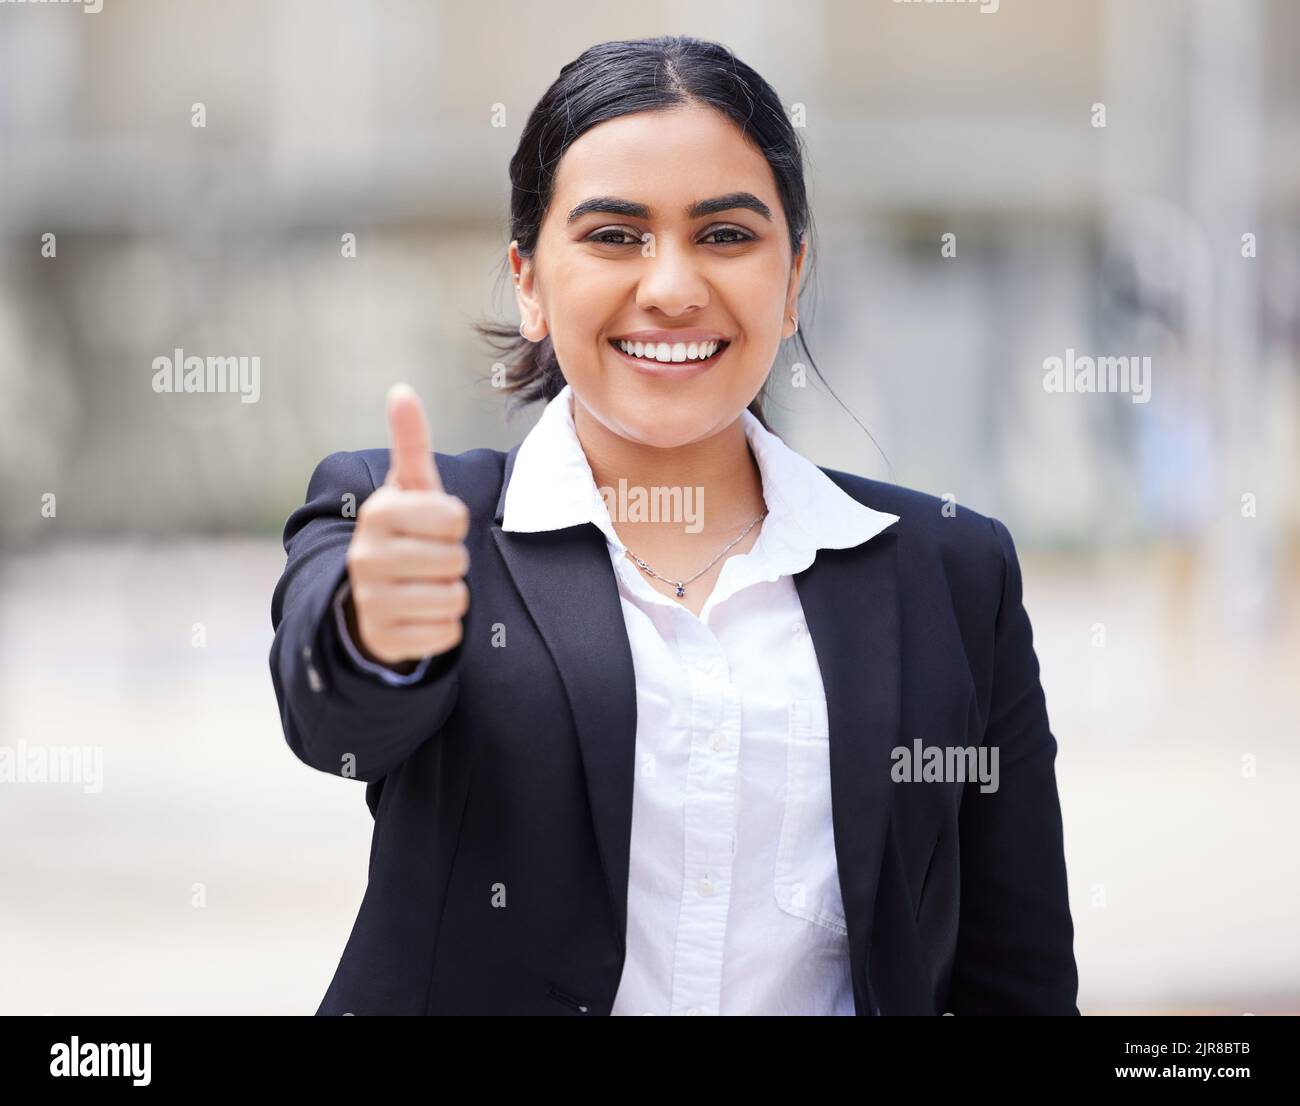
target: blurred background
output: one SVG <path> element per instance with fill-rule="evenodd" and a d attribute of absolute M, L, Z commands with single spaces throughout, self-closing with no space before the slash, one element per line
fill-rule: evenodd
<path fill-rule="evenodd" d="M 508 415 L 472 320 L 518 320 L 504 275 L 509 160 L 529 111 L 562 66 L 595 42 L 677 32 L 724 41 L 771 82 L 802 127 L 818 236 L 800 319 L 819 367 L 852 416 L 822 386 L 774 387 L 768 415 L 789 443 L 818 463 L 922 489 L 1003 519 L 1016 537 L 1054 733 L 1084 1012 L 1300 1013 L 1300 892 L 1296 861 L 1300 740 L 1300 5 L 1287 0 L 1001 0 L 1000 4 L 863 2 L 430 3 L 413 0 L 105 0 L 99 5 L 0 3 L 0 456 L 5 484 L 0 573 L 0 751 L 98 750 L 100 784 L 4 778 L 0 792 L 0 1013 L 314 1013 L 341 953 L 364 888 L 372 822 L 359 785 L 309 770 L 285 746 L 269 675 L 270 595 L 285 561 L 279 533 L 326 453 L 386 445 L 382 402 L 391 381 L 408 379 L 425 398 L 438 451 L 511 447 L 532 427 L 537 407 Z M 260 396 L 155 393 L 153 359 L 174 352 L 260 358 Z M 1150 357 L 1149 397 L 1045 391 L 1045 361 L 1074 355 Z"/>

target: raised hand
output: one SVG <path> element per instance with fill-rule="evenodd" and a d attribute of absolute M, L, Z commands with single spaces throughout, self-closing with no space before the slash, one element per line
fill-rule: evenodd
<path fill-rule="evenodd" d="M 400 671 L 413 669 L 419 658 L 447 653 L 461 641 L 462 618 L 468 607 L 469 591 L 464 579 L 470 560 L 463 540 L 469 531 L 469 510 L 462 500 L 445 492 L 433 460 L 426 417 L 418 395 L 406 384 L 395 384 L 388 393 L 387 414 L 390 442 L 390 462 L 385 482 L 363 501 L 346 556 L 351 589 L 349 624 L 357 644 L 373 659 Z"/>

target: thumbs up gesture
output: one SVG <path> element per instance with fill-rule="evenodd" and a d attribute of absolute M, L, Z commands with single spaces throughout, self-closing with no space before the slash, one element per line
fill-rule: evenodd
<path fill-rule="evenodd" d="M 444 490 L 433 461 L 426 418 L 418 396 L 407 384 L 396 384 L 388 393 L 387 414 L 390 442 L 390 461 L 386 480 L 361 505 L 346 557 L 351 594 L 347 616 L 354 641 L 367 656 L 400 672 L 410 672 L 421 657 L 439 655 L 453 649 L 462 639 L 462 618 L 468 607 L 469 591 L 464 579 L 470 563 L 464 540 L 469 528 L 469 510 L 463 501 Z"/>

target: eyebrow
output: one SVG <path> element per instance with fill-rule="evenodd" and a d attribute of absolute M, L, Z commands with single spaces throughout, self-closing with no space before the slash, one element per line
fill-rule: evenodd
<path fill-rule="evenodd" d="M 773 216 L 768 206 L 751 193 L 741 191 L 699 201 L 687 208 L 684 213 L 688 220 L 736 209 L 747 209 L 755 212 L 770 222 Z M 567 216 L 566 225 L 571 224 L 585 215 L 596 212 L 619 215 L 631 218 L 646 219 L 651 218 L 651 209 L 646 205 L 613 196 L 597 196 L 583 201 L 571 210 Z"/>

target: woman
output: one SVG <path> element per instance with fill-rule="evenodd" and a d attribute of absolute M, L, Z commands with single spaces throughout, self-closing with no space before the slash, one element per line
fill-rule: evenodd
<path fill-rule="evenodd" d="M 519 398 L 547 400 L 540 422 L 514 450 L 431 454 L 420 401 L 404 386 L 389 393 L 390 448 L 334 453 L 321 462 L 284 532 L 288 563 L 274 594 L 271 668 L 288 745 L 311 767 L 364 780 L 375 823 L 366 896 L 319 1013 L 870 1014 L 1079 1013 L 1054 754 L 1014 547 L 1002 523 L 924 494 L 813 465 L 768 430 L 759 398 L 782 342 L 793 337 L 810 223 L 798 141 L 771 86 L 722 47 L 686 37 L 600 44 L 566 66 L 532 113 L 512 162 L 512 265 L 522 322 L 505 383 Z"/>

